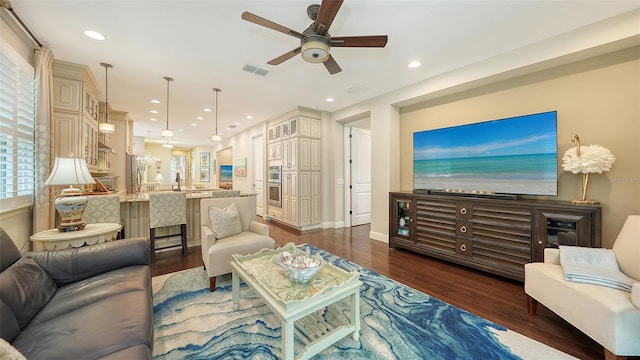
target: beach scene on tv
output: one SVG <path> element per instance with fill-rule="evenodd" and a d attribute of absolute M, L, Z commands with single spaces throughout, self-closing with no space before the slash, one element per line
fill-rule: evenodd
<path fill-rule="evenodd" d="M 540 195 L 557 195 L 557 179 L 558 175 L 556 111 L 452 127 L 415 132 L 413 141 L 414 153 L 414 189 L 495 194 Z"/>

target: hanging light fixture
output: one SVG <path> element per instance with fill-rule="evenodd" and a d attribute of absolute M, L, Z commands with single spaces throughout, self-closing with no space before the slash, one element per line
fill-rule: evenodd
<path fill-rule="evenodd" d="M 210 136 L 210 140 L 214 142 L 218 142 L 222 141 L 222 137 L 218 132 L 218 93 L 222 90 L 218 88 L 212 88 L 215 93 L 215 133 Z"/>
<path fill-rule="evenodd" d="M 106 63 L 101 63 L 99 64 L 105 68 L 105 92 L 106 96 L 105 105 L 104 121 L 98 123 L 98 131 L 107 134 L 111 134 L 115 132 L 115 125 L 109 122 L 109 108 L 110 108 L 108 96 L 108 69 L 114 67 L 110 64 Z"/>
<path fill-rule="evenodd" d="M 161 130 L 161 136 L 164 138 L 172 138 L 174 134 L 172 130 L 169 127 L 169 83 L 174 80 L 170 77 L 164 77 L 164 78 L 167 82 L 167 117 L 166 128 Z"/>

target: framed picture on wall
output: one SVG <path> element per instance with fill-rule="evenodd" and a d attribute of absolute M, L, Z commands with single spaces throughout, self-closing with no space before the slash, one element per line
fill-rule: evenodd
<path fill-rule="evenodd" d="M 200 153 L 200 158 L 201 162 L 200 163 L 200 167 L 209 167 L 210 165 L 210 153 L 208 152 L 204 152 Z"/>
<path fill-rule="evenodd" d="M 210 173 L 209 168 L 201 168 L 200 171 L 200 182 L 209 182 L 210 180 Z"/>
<path fill-rule="evenodd" d="M 234 161 L 234 175 L 238 177 L 246 177 L 247 175 L 247 158 L 239 158 Z"/>

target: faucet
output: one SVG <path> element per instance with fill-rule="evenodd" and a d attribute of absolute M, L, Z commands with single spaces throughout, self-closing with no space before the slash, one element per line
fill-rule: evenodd
<path fill-rule="evenodd" d="M 175 191 L 181 191 L 180 182 L 180 173 L 176 173 L 176 176 L 177 188 L 173 188 L 173 186 L 172 185 L 172 190 Z"/>

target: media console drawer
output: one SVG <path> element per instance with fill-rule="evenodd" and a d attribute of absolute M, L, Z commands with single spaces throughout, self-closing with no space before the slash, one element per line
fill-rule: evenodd
<path fill-rule="evenodd" d="M 524 280 L 524 264 L 535 261 L 541 261 L 545 247 L 556 247 L 560 245 L 573 245 L 593 247 L 601 247 L 601 208 L 597 205 L 577 205 L 565 202 L 520 199 L 466 198 L 462 200 L 458 197 L 439 194 L 417 194 L 406 192 L 390 193 L 390 220 L 389 245 L 393 248 L 402 248 L 522 281 Z M 408 230 L 399 231 L 399 224 L 406 225 Z M 411 204 L 408 212 L 405 204 Z"/>

